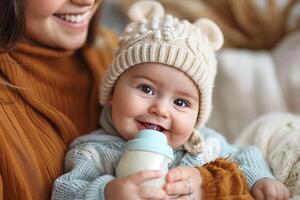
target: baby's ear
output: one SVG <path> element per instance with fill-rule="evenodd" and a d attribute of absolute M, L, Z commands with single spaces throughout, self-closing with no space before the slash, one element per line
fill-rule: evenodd
<path fill-rule="evenodd" d="M 158 16 L 160 18 L 164 16 L 164 10 L 163 6 L 159 3 L 155 1 L 151 0 L 143 1 L 138 1 L 132 5 L 129 9 L 128 13 L 128 17 L 133 21 L 141 22 L 146 19 L 150 19 L 154 16 Z"/>
<path fill-rule="evenodd" d="M 194 25 L 199 28 L 200 28 L 202 33 L 207 37 L 208 41 L 213 49 L 213 50 L 217 51 L 218 50 L 222 47 L 224 40 L 223 35 L 219 27 L 212 21 L 206 18 L 201 18 L 194 22 Z"/>

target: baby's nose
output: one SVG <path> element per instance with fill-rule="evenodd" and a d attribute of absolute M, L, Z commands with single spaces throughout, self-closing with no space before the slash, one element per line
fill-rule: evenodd
<path fill-rule="evenodd" d="M 150 113 L 155 115 L 159 117 L 166 118 L 168 118 L 170 115 L 168 106 L 162 101 L 158 101 L 154 102 L 149 108 L 149 111 Z"/>

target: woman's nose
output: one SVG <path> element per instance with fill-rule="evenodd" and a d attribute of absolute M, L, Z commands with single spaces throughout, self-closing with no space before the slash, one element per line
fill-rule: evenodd
<path fill-rule="evenodd" d="M 99 1 L 102 1 L 100 0 L 70 0 L 72 4 L 78 5 L 81 6 L 90 6 L 94 4 Z"/>
<path fill-rule="evenodd" d="M 149 112 L 152 114 L 162 118 L 169 118 L 170 115 L 168 107 L 165 102 L 159 101 L 157 101 L 153 103 L 149 108 Z"/>

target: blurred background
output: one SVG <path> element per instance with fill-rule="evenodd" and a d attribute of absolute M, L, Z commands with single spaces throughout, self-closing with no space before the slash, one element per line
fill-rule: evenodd
<path fill-rule="evenodd" d="M 291 112 L 296 114 L 300 114 L 300 34 L 299 30 L 300 26 L 300 0 L 183 0 L 160 0 L 168 13 L 172 14 L 181 19 L 187 19 L 192 22 L 202 17 L 206 17 L 215 21 L 220 27 L 223 32 L 225 40 L 224 46 L 221 50 L 217 52 L 218 68 L 213 98 L 213 110 L 207 126 L 213 128 L 222 133 L 232 142 L 237 138 L 246 126 L 259 116 L 273 112 Z M 120 33 L 128 21 L 126 14 L 129 7 L 135 0 L 106 0 L 101 19 L 105 24 L 118 34 Z"/>
<path fill-rule="evenodd" d="M 123 9 L 122 8 L 121 0 L 105 0 L 104 3 L 104 4 L 101 17 L 101 21 L 112 30 L 118 34 L 120 34 L 128 21 L 127 14 L 126 16 L 126 11 Z"/>

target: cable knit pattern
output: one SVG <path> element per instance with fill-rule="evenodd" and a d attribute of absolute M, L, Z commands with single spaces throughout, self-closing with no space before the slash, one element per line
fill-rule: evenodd
<path fill-rule="evenodd" d="M 55 181 L 52 196 L 52 200 L 67 199 L 91 199 L 105 200 L 104 191 L 105 187 L 108 182 L 114 179 L 115 173 L 119 160 L 123 153 L 126 141 L 115 135 L 107 134 L 104 130 L 100 129 L 86 136 L 81 137 L 77 139 L 70 145 L 70 149 L 66 155 L 65 162 L 66 173 L 60 177 Z M 205 142 L 208 141 L 207 144 L 215 144 L 213 145 L 205 146 L 203 153 L 194 156 L 181 148 L 174 150 L 174 160 L 169 166 L 170 169 L 178 166 L 201 166 L 216 159 L 221 156 L 229 157 L 231 154 L 232 160 L 236 157 L 242 167 L 241 169 L 249 178 L 250 187 L 252 187 L 253 180 L 257 180 L 263 177 L 269 177 L 270 175 L 268 168 L 265 168 L 261 154 L 257 149 L 253 151 L 254 148 L 248 148 L 241 150 L 227 143 L 222 135 L 212 130 L 207 128 L 203 128 L 199 130 L 203 135 Z M 239 160 L 239 157 L 244 158 Z M 250 173 L 252 172 L 259 172 L 257 173 Z"/>
<path fill-rule="evenodd" d="M 275 113 L 260 117 L 246 128 L 237 141 L 237 144 L 255 144 L 262 152 L 264 157 L 265 157 L 274 173 L 274 177 L 286 185 L 292 193 L 293 199 L 299 199 L 300 197 L 300 124 L 300 117 L 289 113 Z"/>

